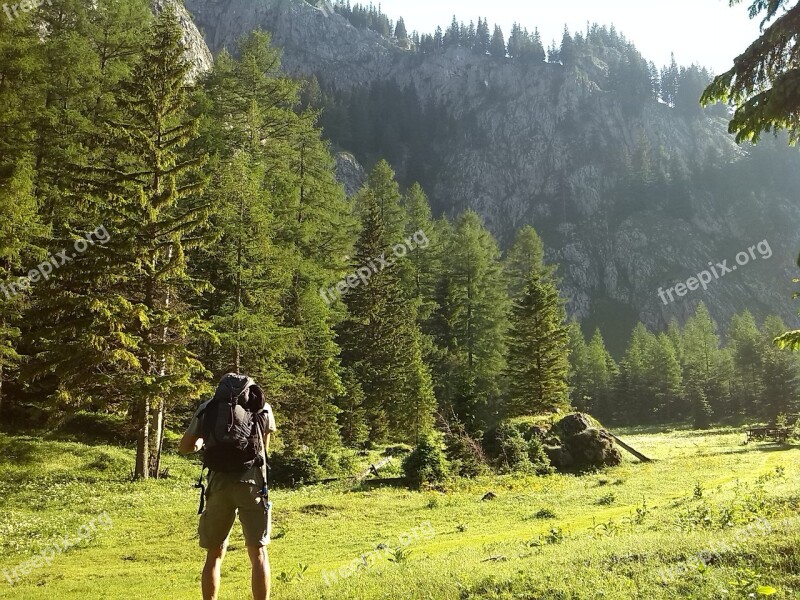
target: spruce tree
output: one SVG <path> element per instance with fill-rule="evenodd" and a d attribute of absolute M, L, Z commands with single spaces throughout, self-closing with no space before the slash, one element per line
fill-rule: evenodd
<path fill-rule="evenodd" d="M 615 417 L 627 424 L 640 423 L 651 421 L 655 410 L 651 393 L 651 373 L 649 359 L 654 341 L 653 336 L 641 322 L 634 329 L 624 356 L 619 367 L 620 371 L 616 383 L 619 400 L 615 408 Z"/>
<path fill-rule="evenodd" d="M 530 59 L 535 62 L 544 62 L 546 59 L 546 54 L 542 39 L 538 28 L 536 28 L 532 37 L 530 53 Z"/>
<path fill-rule="evenodd" d="M 16 379 L 17 369 L 21 357 L 19 343 L 22 312 L 26 305 L 28 289 L 22 289 L 15 295 L 13 286 L 18 286 L 20 277 L 26 276 L 41 254 L 36 242 L 48 232 L 40 226 L 33 184 L 34 164 L 32 153 L 33 125 L 40 104 L 39 97 L 47 75 L 41 57 L 41 46 L 30 13 L 22 13 L 17 19 L 11 20 L 0 17 L 0 123 L 0 240 L 0 316 L 0 415 L 4 407 L 5 381 Z"/>
<path fill-rule="evenodd" d="M 797 30 L 797 17 L 800 7 L 796 2 L 792 7 L 790 0 L 759 0 L 752 3 L 749 9 L 751 18 L 762 18 L 760 36 L 745 51 L 735 58 L 732 68 L 716 77 L 704 93 L 701 101 L 707 105 L 721 102 L 733 105 L 737 108 L 729 127 L 730 132 L 736 134 L 738 142 L 749 141 L 757 142 L 763 133 L 786 129 L 793 143 L 800 139 L 800 117 L 796 109 L 795 101 L 797 78 L 796 66 L 793 58 L 795 50 Z"/>
<path fill-rule="evenodd" d="M 490 53 L 492 37 L 489 27 L 488 20 L 479 18 L 476 33 L 477 40 L 476 43 L 477 50 L 482 54 Z"/>
<path fill-rule="evenodd" d="M 151 27 L 138 61 L 118 100 L 122 113 L 105 127 L 106 136 L 98 142 L 103 151 L 97 164 L 83 168 L 78 176 L 81 188 L 90 198 L 91 209 L 110 234 L 109 244 L 91 248 L 71 262 L 50 285 L 37 287 L 37 312 L 48 315 L 52 322 L 39 336 L 45 341 L 37 357 L 40 371 L 53 372 L 60 382 L 56 399 L 64 404 L 109 403 L 130 397 L 137 431 L 136 478 L 158 476 L 166 408 L 185 402 L 202 392 L 203 366 L 186 346 L 187 337 L 201 333 L 204 323 L 185 309 L 184 298 L 193 293 L 193 283 L 187 279 L 185 250 L 203 242 L 208 208 L 198 196 L 203 184 L 196 174 L 205 157 L 181 151 L 196 136 L 197 120 L 188 117 L 186 79 L 189 70 L 182 43 L 182 31 L 173 9 L 164 10 Z"/>
<path fill-rule="evenodd" d="M 507 49 L 504 35 L 500 26 L 496 25 L 490 42 L 489 51 L 492 56 L 499 59 L 506 57 Z"/>
<path fill-rule="evenodd" d="M 401 16 L 397 23 L 394 34 L 396 38 L 400 41 L 408 41 L 408 34 L 404 20 Z"/>
<path fill-rule="evenodd" d="M 568 325 L 568 344 L 570 368 L 569 379 L 569 394 L 571 405 L 578 410 L 585 412 L 590 410 L 591 398 L 592 391 L 588 373 L 588 350 L 586 341 L 579 322 L 575 319 L 571 319 Z"/>
<path fill-rule="evenodd" d="M 351 272 L 367 269 L 371 272 L 367 281 L 361 281 L 351 275 L 348 281 L 352 285 L 343 298 L 348 314 L 339 327 L 344 367 L 351 369 L 360 383 L 372 441 L 379 442 L 388 438 L 413 441 L 432 427 L 435 404 L 430 374 L 422 359 L 421 335 L 417 323 L 416 304 L 409 301 L 399 271 L 405 259 L 398 259 L 391 250 L 399 237 L 389 237 L 392 229 L 402 238 L 404 225 L 396 183 L 386 165 L 378 165 L 372 172 L 359 200 L 362 228 L 351 262 Z M 381 257 L 399 262 L 385 267 L 379 263 Z"/>
<path fill-rule="evenodd" d="M 569 65 L 573 64 L 577 57 L 577 49 L 576 44 L 571 35 L 567 27 L 565 26 L 559 51 L 559 59 L 563 65 Z"/>
<path fill-rule="evenodd" d="M 686 408 L 683 401 L 683 380 L 682 371 L 673 344 L 667 335 L 662 333 L 657 338 L 651 349 L 649 360 L 650 379 L 653 383 L 652 391 L 656 416 L 663 422 L 676 422 L 686 415 Z"/>
<path fill-rule="evenodd" d="M 568 394 L 569 360 L 568 355 L 568 333 L 564 304 L 554 283 L 539 272 L 532 270 L 529 275 L 527 285 L 521 297 L 515 304 L 512 310 L 507 371 L 509 382 L 509 397 L 505 412 L 510 416 L 529 416 L 569 409 Z"/>
<path fill-rule="evenodd" d="M 610 405 L 613 400 L 613 384 L 618 372 L 618 368 L 613 358 L 606 348 L 603 336 L 598 328 L 586 346 L 585 364 L 586 374 L 585 378 L 588 383 L 587 392 L 583 398 L 588 398 L 588 406 L 585 408 L 594 414 L 603 415 L 610 413 Z"/>

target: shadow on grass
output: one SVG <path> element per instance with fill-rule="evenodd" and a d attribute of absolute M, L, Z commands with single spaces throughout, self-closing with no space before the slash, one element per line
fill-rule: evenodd
<path fill-rule="evenodd" d="M 705 453 L 704 455 L 727 454 L 742 454 L 754 451 L 765 452 L 773 452 L 786 451 L 800 448 L 800 444 L 794 443 L 771 443 L 767 442 L 762 444 L 752 443 L 727 450 L 716 452 Z"/>
<path fill-rule="evenodd" d="M 5 465 L 20 466 L 26 466 L 33 465 L 42 457 L 41 439 L 28 436 L 2 436 L 0 439 L 0 467 Z"/>

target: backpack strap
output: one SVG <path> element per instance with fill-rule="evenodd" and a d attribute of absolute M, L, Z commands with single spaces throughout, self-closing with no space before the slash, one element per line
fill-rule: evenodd
<path fill-rule="evenodd" d="M 267 461 L 266 449 L 264 441 L 265 433 L 261 426 L 259 418 L 259 413 L 254 414 L 257 431 L 261 448 L 260 455 L 261 469 L 263 485 L 262 486 L 261 494 L 264 500 L 265 511 L 269 500 L 269 490 L 268 475 L 269 467 Z"/>
<path fill-rule="evenodd" d="M 200 489 L 200 500 L 198 512 L 198 515 L 200 515 L 204 512 L 205 503 L 206 487 L 203 482 L 203 475 L 206 468 L 204 464 L 201 468 L 200 476 L 197 483 L 193 487 L 196 489 Z"/>

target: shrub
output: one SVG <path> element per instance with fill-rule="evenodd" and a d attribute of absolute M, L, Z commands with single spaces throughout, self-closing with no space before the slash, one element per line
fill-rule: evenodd
<path fill-rule="evenodd" d="M 461 429 L 445 435 L 446 452 L 447 457 L 450 462 L 453 473 L 460 477 L 473 478 L 485 474 L 487 470 L 485 457 L 479 443 L 474 440 Z"/>
<path fill-rule="evenodd" d="M 397 445 L 389 446 L 383 451 L 382 456 L 389 457 L 397 457 L 409 454 L 413 450 L 412 447 L 404 444 L 399 444 Z"/>
<path fill-rule="evenodd" d="M 316 481 L 323 477 L 323 469 L 320 465 L 317 455 L 312 450 L 298 450 L 293 452 L 288 449 L 280 453 L 273 454 L 270 459 L 271 475 L 272 482 L 293 485 L 297 483 Z"/>
<path fill-rule="evenodd" d="M 550 463 L 550 459 L 545 452 L 543 443 L 540 438 L 534 437 L 527 442 L 528 457 L 533 469 L 537 474 L 542 475 L 553 473 L 554 470 Z"/>
<path fill-rule="evenodd" d="M 445 480 L 448 469 L 447 461 L 437 440 L 429 436 L 421 437 L 419 444 L 403 461 L 403 470 L 405 478 L 412 487 L 418 488 L 427 483 L 437 483 Z"/>
<path fill-rule="evenodd" d="M 547 520 L 556 519 L 557 517 L 556 513 L 551 509 L 547 508 L 543 508 L 538 511 L 534 514 L 534 518 L 538 519 Z"/>
<path fill-rule="evenodd" d="M 500 431 L 499 438 L 500 454 L 498 458 L 498 466 L 501 471 L 509 472 L 512 471 L 529 473 L 534 471 L 534 467 L 530 460 L 528 452 L 528 445 L 518 431 L 511 428 Z"/>

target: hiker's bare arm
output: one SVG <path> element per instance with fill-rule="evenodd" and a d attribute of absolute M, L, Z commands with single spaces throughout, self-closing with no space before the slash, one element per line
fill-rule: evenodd
<path fill-rule="evenodd" d="M 185 455 L 197 452 L 203 447 L 203 439 L 191 435 L 188 430 L 184 435 L 180 443 L 179 449 L 179 453 Z"/>

